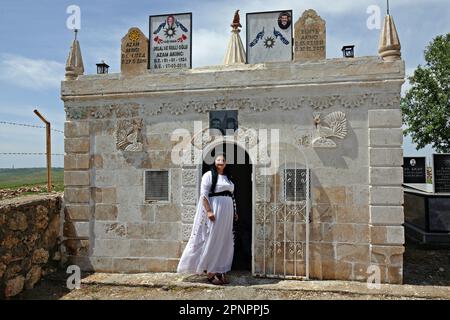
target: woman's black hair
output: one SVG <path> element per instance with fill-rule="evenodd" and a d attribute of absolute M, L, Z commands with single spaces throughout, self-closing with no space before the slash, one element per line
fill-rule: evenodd
<path fill-rule="evenodd" d="M 217 153 L 214 158 L 214 162 L 211 166 L 212 178 L 212 183 L 211 187 L 210 192 L 214 192 L 217 184 L 218 176 L 218 172 L 215 164 L 215 160 L 216 160 L 218 156 L 223 156 L 226 161 L 226 154 L 224 153 Z M 224 169 L 224 175 L 226 175 L 229 180 L 232 181 L 232 177 L 229 169 L 230 169 L 228 165 L 226 165 Z"/>

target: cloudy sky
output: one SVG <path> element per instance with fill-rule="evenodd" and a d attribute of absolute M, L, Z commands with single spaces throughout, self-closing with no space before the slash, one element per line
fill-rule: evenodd
<path fill-rule="evenodd" d="M 341 57 L 341 45 L 356 44 L 356 56 L 376 55 L 380 30 L 367 28 L 368 6 L 378 5 L 384 15 L 386 0 L 338 0 L 331 2 L 327 0 L 246 0 L 208 1 L 202 0 L 190 1 L 168 0 L 164 1 L 74 0 L 2 0 L 0 15 L 0 121 L 40 125 L 40 121 L 32 112 L 36 108 L 50 121 L 55 129 L 63 130 L 65 118 L 63 104 L 60 98 L 60 82 L 64 76 L 64 68 L 73 34 L 66 26 L 68 5 L 78 5 L 81 9 L 81 29 L 79 36 L 87 75 L 96 72 L 96 63 L 104 59 L 111 67 L 110 72 L 119 72 L 120 40 L 131 26 L 136 26 L 148 34 L 148 15 L 184 12 L 193 12 L 193 66 L 217 65 L 222 62 L 229 36 L 229 27 L 235 10 L 240 9 L 243 18 L 247 12 L 293 9 L 295 21 L 305 9 L 314 8 L 327 23 L 327 58 Z M 420 64 L 424 64 L 423 51 L 425 47 L 436 35 L 450 32 L 450 6 L 448 0 L 391 0 L 391 13 L 394 17 L 402 44 L 402 52 L 409 74 Z M 40 129 L 0 124 L 0 152 L 45 152 L 45 130 Z M 13 156 L 0 154 L 0 168 L 45 166 L 45 156 Z M 63 134 L 54 131 L 52 135 L 54 153 L 63 153 Z M 417 152 L 407 137 L 405 143 L 405 155 L 427 155 L 433 151 L 429 148 Z M 63 167 L 63 156 L 53 156 L 53 165 Z M 245 40 L 245 31 L 241 36 Z"/>

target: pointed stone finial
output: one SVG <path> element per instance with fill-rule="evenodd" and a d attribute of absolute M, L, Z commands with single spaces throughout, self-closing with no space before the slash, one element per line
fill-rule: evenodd
<path fill-rule="evenodd" d="M 236 10 L 231 27 L 234 29 L 242 28 L 242 25 L 240 23 L 240 18 L 239 11 L 241 10 Z"/>
<path fill-rule="evenodd" d="M 232 33 L 228 46 L 224 61 L 224 65 L 241 64 L 246 64 L 246 55 L 244 47 L 241 38 L 239 34 L 241 30 L 239 28 L 243 27 L 240 23 L 239 9 L 235 13 L 233 21 L 231 25 L 232 29 L 231 31 Z"/>
<path fill-rule="evenodd" d="M 65 73 L 66 80 L 76 80 L 79 76 L 84 74 L 84 67 L 79 41 L 77 40 L 77 36 L 78 30 L 75 30 L 75 37 L 72 43 L 68 58 L 66 64 L 66 75 Z"/>
<path fill-rule="evenodd" d="M 384 20 L 383 28 L 381 32 L 379 48 L 378 52 L 380 56 L 383 60 L 388 61 L 393 61 L 401 59 L 401 46 L 399 38 L 393 18 L 390 14 L 387 14 Z"/>

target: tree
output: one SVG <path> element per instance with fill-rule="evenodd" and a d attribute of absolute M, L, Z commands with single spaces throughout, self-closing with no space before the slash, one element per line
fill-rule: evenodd
<path fill-rule="evenodd" d="M 409 134 L 417 145 L 418 150 L 423 148 L 430 143 L 437 152 L 450 153 L 450 32 L 449 34 L 437 36 L 428 46 L 425 51 L 425 56 L 426 66 L 419 65 L 412 76 L 408 78 L 411 87 L 401 101 L 401 107 L 403 115 L 403 122 L 407 127 L 404 134 Z"/>

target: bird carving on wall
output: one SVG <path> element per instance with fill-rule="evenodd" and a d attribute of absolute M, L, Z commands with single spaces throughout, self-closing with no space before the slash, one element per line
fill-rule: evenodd
<path fill-rule="evenodd" d="M 336 147 L 335 142 L 329 138 L 333 137 L 341 139 L 345 138 L 347 134 L 347 122 L 346 118 L 345 113 L 339 111 L 331 113 L 322 119 L 320 113 L 316 113 L 313 115 L 314 119 L 315 129 L 315 137 L 312 143 L 313 146 L 318 147 Z"/>

